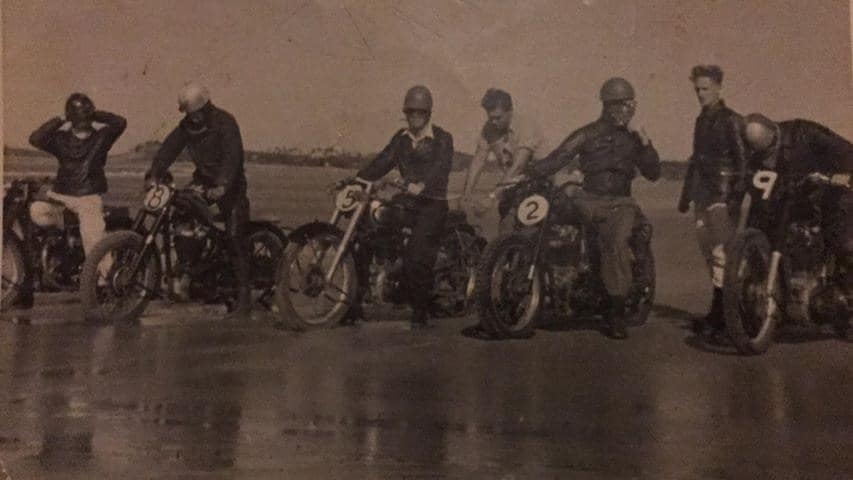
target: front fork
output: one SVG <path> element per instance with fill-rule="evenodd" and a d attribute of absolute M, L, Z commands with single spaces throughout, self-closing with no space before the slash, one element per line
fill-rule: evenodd
<path fill-rule="evenodd" d="M 775 314 L 778 306 L 775 300 L 775 287 L 777 283 L 780 262 L 782 255 L 779 251 L 774 250 L 771 255 L 769 273 L 768 273 L 766 290 L 767 298 L 767 315 L 771 316 Z"/>
<path fill-rule="evenodd" d="M 368 203 L 367 201 L 362 201 L 356 208 L 341 241 L 331 265 L 325 277 L 325 282 L 330 283 L 346 251 L 346 249 L 355 233 L 358 223 L 366 208 Z M 333 216 L 333 222 L 337 221 L 340 215 L 338 209 Z"/>

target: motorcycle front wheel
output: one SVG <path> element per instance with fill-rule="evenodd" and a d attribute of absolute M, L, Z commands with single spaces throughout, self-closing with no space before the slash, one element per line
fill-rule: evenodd
<path fill-rule="evenodd" d="M 751 355 L 764 353 L 773 341 L 779 320 L 778 296 L 780 291 L 779 274 L 773 289 L 775 298 L 767 295 L 767 283 L 771 259 L 770 245 L 766 236 L 758 230 L 750 229 L 734 237 L 727 248 L 727 259 L 724 279 L 723 296 L 726 330 L 738 351 L 743 354 Z M 770 304 L 776 304 L 772 310 Z"/>
<path fill-rule="evenodd" d="M 534 243 L 529 237 L 516 233 L 498 237 L 488 244 L 482 255 L 475 282 L 475 297 L 478 315 L 483 329 L 491 336 L 498 339 L 519 338 L 527 338 L 533 335 L 543 298 L 542 272 L 534 257 L 535 249 Z"/>
<path fill-rule="evenodd" d="M 7 235 L 3 237 L 2 258 L 2 284 L 0 284 L 0 291 L 2 295 L 2 299 L 0 305 L 0 310 L 4 311 L 10 309 L 17 302 L 21 295 L 21 289 L 24 281 L 27 274 L 25 261 L 20 241 L 15 237 L 11 235 Z"/>
<path fill-rule="evenodd" d="M 285 250 L 277 270 L 274 298 L 278 313 L 284 326 L 300 331 L 304 331 L 330 328 L 338 324 L 346 315 L 357 299 L 358 280 L 355 263 L 351 254 L 346 251 L 329 282 L 325 279 L 341 244 L 342 234 L 325 231 L 307 235 L 303 240 L 291 241 Z"/>
<path fill-rule="evenodd" d="M 94 323 L 135 323 L 146 307 L 148 302 L 156 293 L 161 279 L 159 259 L 154 248 L 149 248 L 144 257 L 140 257 L 144 251 L 144 238 L 134 231 L 118 231 L 108 235 L 95 246 L 86 258 L 82 268 L 80 292 L 84 315 L 87 320 Z M 134 269 L 136 263 L 139 268 Z"/>
<path fill-rule="evenodd" d="M 438 255 L 435 271 L 435 293 L 434 308 L 437 316 L 461 316 L 469 313 L 473 306 L 475 280 L 477 267 L 485 242 L 470 232 L 462 230 L 457 230 L 448 234 L 442 242 Z"/>

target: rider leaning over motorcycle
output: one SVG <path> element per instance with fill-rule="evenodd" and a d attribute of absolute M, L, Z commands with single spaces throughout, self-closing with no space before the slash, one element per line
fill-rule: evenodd
<path fill-rule="evenodd" d="M 244 171 L 244 153 L 240 131 L 235 118 L 229 113 L 213 105 L 207 88 L 190 82 L 182 90 L 179 96 L 179 110 L 186 115 L 174 130 L 167 136 L 158 152 L 146 177 L 146 181 L 163 178 L 170 166 L 186 147 L 195 166 L 192 183 L 204 189 L 204 195 L 209 202 L 216 203 L 226 222 L 226 230 L 229 236 L 239 293 L 235 315 L 249 315 L 251 308 L 250 269 L 246 229 L 249 218 L 249 201 L 247 195 L 247 183 Z"/>
<path fill-rule="evenodd" d="M 104 168 L 110 148 L 126 129 L 127 123 L 123 117 L 109 112 L 97 110 L 89 97 L 81 93 L 74 93 L 66 100 L 65 117 L 56 117 L 48 121 L 31 134 L 29 140 L 32 145 L 55 156 L 60 163 L 52 189 L 46 196 L 55 203 L 36 201 L 31 205 L 30 214 L 34 223 L 45 226 L 63 224 L 63 209 L 68 208 L 79 216 L 80 232 L 84 253 L 88 254 L 104 235 L 105 231 L 102 196 L 108 189 Z M 27 278 L 22 286 L 22 305 L 28 307 L 32 305 L 32 279 Z M 94 129 L 93 122 L 104 124 L 102 128 Z M 63 128 L 66 123 L 71 124 L 68 129 Z"/>
<path fill-rule="evenodd" d="M 740 115 L 728 107 L 721 98 L 723 71 L 717 65 L 700 65 L 693 67 L 690 76 L 702 113 L 696 118 L 693 141 L 693 153 L 690 158 L 678 209 L 682 213 L 687 213 L 692 202 L 694 207 L 696 230 L 700 248 L 709 268 L 713 287 L 712 301 L 707 317 L 694 323 L 694 329 L 698 334 L 707 328 L 709 334 L 722 330 L 724 326 L 722 294 L 723 276 L 725 261 L 724 245 L 734 231 L 736 212 L 745 189 L 746 163 L 743 143 L 740 133 L 742 119 Z"/>
<path fill-rule="evenodd" d="M 446 197 L 454 150 L 452 135 L 431 123 L 432 97 L 428 88 L 419 85 L 409 89 L 405 96 L 403 110 L 409 127 L 395 133 L 388 144 L 371 163 L 357 173 L 358 178 L 375 182 L 396 167 L 409 186 L 409 192 L 416 195 L 416 218 L 403 260 L 405 291 L 409 293 L 409 302 L 413 310 L 411 321 L 413 327 L 425 326 L 427 322 L 434 277 L 433 270 L 448 210 Z"/>
<path fill-rule="evenodd" d="M 823 125 L 811 121 L 798 119 L 776 123 L 761 114 L 753 113 L 744 118 L 743 138 L 748 150 L 751 170 L 768 170 L 776 172 L 778 176 L 773 190 L 779 195 L 785 195 L 789 187 L 810 174 L 819 173 L 826 175 L 847 174 L 847 187 L 850 183 L 849 175 L 853 174 L 853 144 Z M 824 218 L 824 231 L 828 232 L 830 244 L 846 267 L 847 278 L 842 284 L 846 286 L 848 295 L 853 289 L 853 192 L 848 188 L 832 199 L 838 206 Z"/>
<path fill-rule="evenodd" d="M 634 90 L 628 81 L 621 78 L 611 78 L 604 83 L 600 91 L 603 110 L 599 119 L 577 130 L 567 137 L 558 148 L 533 166 L 532 171 L 535 175 L 548 176 L 565 167 L 579 168 L 584 175 L 583 189 L 574 200 L 585 220 L 597 225 L 601 250 L 601 275 L 610 299 L 610 306 L 607 317 L 612 338 L 627 338 L 624 315 L 626 297 L 632 284 L 632 254 L 629 242 L 639 208 L 631 196 L 631 183 L 638 169 L 643 176 L 654 182 L 660 175 L 660 162 L 658 154 L 644 130 L 630 124 L 636 105 Z"/>
<path fill-rule="evenodd" d="M 476 184 L 484 167 L 493 161 L 502 172 L 502 183 L 520 173 L 528 163 L 541 157 L 544 143 L 544 139 L 538 126 L 531 120 L 519 114 L 514 110 L 511 96 L 503 90 L 491 88 L 487 90 L 480 103 L 489 118 L 482 128 L 475 152 L 468 170 L 462 201 L 463 206 L 469 204 Z M 505 195 L 500 198 L 498 206 L 501 222 L 500 226 L 502 231 L 509 227 L 506 218 L 514 218 L 511 211 L 511 199 Z"/>

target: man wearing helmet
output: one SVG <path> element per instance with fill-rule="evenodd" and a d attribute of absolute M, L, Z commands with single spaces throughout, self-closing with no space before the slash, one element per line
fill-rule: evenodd
<path fill-rule="evenodd" d="M 608 317 L 611 337 L 622 339 L 627 337 L 624 315 L 625 300 L 632 283 L 632 255 L 630 241 L 637 218 L 641 213 L 638 206 L 631 196 L 631 183 L 638 169 L 646 179 L 654 181 L 660 176 L 660 161 L 657 152 L 643 129 L 631 124 L 636 105 L 634 90 L 630 83 L 621 78 L 611 78 L 604 83 L 600 91 L 603 110 L 599 119 L 575 131 L 564 140 L 560 146 L 532 167 L 532 173 L 542 176 L 552 175 L 564 167 L 579 168 L 584 175 L 583 189 L 574 199 L 586 221 L 597 225 L 601 256 L 601 276 L 610 298 Z"/>
<path fill-rule="evenodd" d="M 404 291 L 410 292 L 409 302 L 413 310 L 411 321 L 413 327 L 426 326 L 432 294 L 434 275 L 433 270 L 448 209 L 446 197 L 454 150 L 452 134 L 431 123 L 431 114 L 433 103 L 431 93 L 426 87 L 418 85 L 409 89 L 405 96 L 403 110 L 409 127 L 396 131 L 389 143 L 370 164 L 358 172 L 357 177 L 370 181 L 376 181 L 396 167 L 405 181 L 409 184 L 409 193 L 415 195 L 416 217 L 403 260 L 404 277 L 406 284 Z"/>
<path fill-rule="evenodd" d="M 745 187 L 746 165 L 743 142 L 739 133 L 742 119 L 739 114 L 727 107 L 721 97 L 723 71 L 717 65 L 697 65 L 691 71 L 690 78 L 702 110 L 695 123 L 693 149 L 678 208 L 681 213 L 688 212 L 691 201 L 694 207 L 697 235 L 700 247 L 710 270 L 713 289 L 711 306 L 704 320 L 694 322 L 694 331 L 700 333 L 707 329 L 707 333 L 720 332 L 724 327 L 722 295 L 723 271 L 725 264 L 724 245 L 734 230 L 736 207 L 743 195 Z"/>
<path fill-rule="evenodd" d="M 56 117 L 46 122 L 30 135 L 29 142 L 34 146 L 56 157 L 60 163 L 52 189 L 47 195 L 53 203 L 38 201 L 31 204 L 31 216 L 37 224 L 61 225 L 63 220 L 62 209 L 67 208 L 79 216 L 80 232 L 84 253 L 88 254 L 94 246 L 105 235 L 102 196 L 108 189 L 104 168 L 109 150 L 126 128 L 127 122 L 122 116 L 96 109 L 91 99 L 83 93 L 74 93 L 66 100 L 64 117 Z M 22 287 L 22 304 L 26 306 L 32 305 L 32 286 L 29 278 Z M 103 124 L 101 128 L 95 130 L 93 123 Z"/>
<path fill-rule="evenodd" d="M 850 177 L 853 172 L 853 144 L 828 128 L 815 122 L 799 119 L 775 122 L 760 114 L 754 113 L 744 117 L 742 133 L 747 149 L 750 170 L 768 170 L 776 172 L 778 176 L 773 191 L 785 196 L 792 184 L 814 172 L 834 177 L 833 182 L 842 181 L 849 187 L 832 200 L 838 207 L 829 210 L 824 220 L 824 230 L 829 232 L 828 239 L 844 265 L 848 278 L 842 284 L 847 286 L 849 295 L 853 286 L 853 194 L 850 190 Z"/>
<path fill-rule="evenodd" d="M 211 203 L 216 203 L 225 220 L 234 262 L 239 294 L 235 315 L 248 315 L 251 310 L 250 267 L 246 237 L 246 227 L 249 220 L 249 201 L 247 195 L 247 183 L 244 171 L 244 151 L 239 127 L 234 117 L 229 113 L 213 105 L 207 88 L 194 83 L 187 83 L 178 97 L 179 110 L 185 115 L 178 125 L 166 138 L 156 154 L 151 167 L 146 176 L 147 181 L 162 179 L 179 154 L 187 147 L 195 168 L 192 183 L 204 190 L 204 197 Z"/>
<path fill-rule="evenodd" d="M 512 97 L 501 89 L 489 88 L 482 99 L 481 104 L 489 118 L 482 128 L 475 152 L 468 170 L 462 200 L 462 204 L 469 204 L 474 189 L 481 173 L 487 163 L 495 163 L 502 172 L 502 182 L 506 181 L 521 172 L 530 161 L 541 157 L 544 141 L 542 134 L 537 125 L 531 120 L 518 114 L 513 107 Z M 503 220 L 511 217 L 509 197 L 502 196 L 498 205 L 502 231 L 508 227 L 507 222 Z"/>

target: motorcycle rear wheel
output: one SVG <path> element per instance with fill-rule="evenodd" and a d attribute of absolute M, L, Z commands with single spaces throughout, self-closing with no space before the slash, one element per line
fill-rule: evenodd
<path fill-rule="evenodd" d="M 143 251 L 144 239 L 140 234 L 132 231 L 118 231 L 109 234 L 94 247 L 87 257 L 82 267 L 80 292 L 84 315 L 87 321 L 100 324 L 136 323 L 150 300 L 156 293 L 161 281 L 160 262 L 155 249 L 149 249 L 137 272 L 131 277 L 130 267 Z M 113 299 L 117 304 L 111 305 Z"/>
<path fill-rule="evenodd" d="M 500 236 L 488 244 L 482 255 L 475 282 L 475 297 L 478 315 L 483 329 L 491 336 L 498 339 L 527 338 L 533 335 L 543 302 L 543 284 L 541 267 L 533 263 L 534 243 L 529 237 L 515 233 Z M 528 275 L 533 267 L 532 278 Z"/>
<path fill-rule="evenodd" d="M 748 355 L 763 354 L 773 341 L 781 313 L 777 306 L 775 313 L 769 314 L 768 305 L 771 300 L 779 303 L 777 299 L 769 299 L 766 294 L 771 254 L 769 242 L 766 236 L 758 230 L 749 229 L 743 233 L 736 235 L 728 245 L 724 279 L 723 296 L 726 331 L 739 352 Z M 774 296 L 779 297 L 781 271 L 774 289 Z"/>
<path fill-rule="evenodd" d="M 352 255 L 348 252 L 343 256 L 331 281 L 326 283 L 325 276 L 341 243 L 342 235 L 326 231 L 308 235 L 303 241 L 291 241 L 283 254 L 277 270 L 274 298 L 278 313 L 284 326 L 299 331 L 305 331 L 331 328 L 341 322 L 355 302 L 360 301 L 355 297 L 358 290 L 358 278 L 354 261 Z M 324 310 L 318 310 L 318 304 L 325 300 L 329 307 Z"/>
<path fill-rule="evenodd" d="M 25 279 L 27 272 L 25 261 L 20 241 L 15 237 L 11 235 L 5 235 L 3 239 L 2 256 L 2 284 L 0 284 L 0 289 L 2 296 L 0 303 L 0 310 L 4 311 L 12 308 L 21 297 L 21 288 Z"/>

